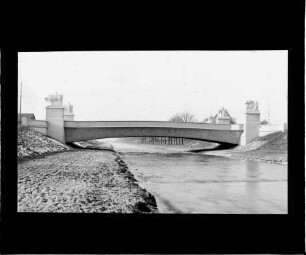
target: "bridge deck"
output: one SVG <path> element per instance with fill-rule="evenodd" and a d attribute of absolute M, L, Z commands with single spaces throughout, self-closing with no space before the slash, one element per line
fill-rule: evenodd
<path fill-rule="evenodd" d="M 243 125 L 228 125 L 201 123 L 197 123 L 150 121 L 64 121 L 65 137 L 65 141 L 68 142 L 106 138 L 135 137 L 177 137 L 202 140 L 216 142 L 234 144 L 238 144 L 241 135 L 243 131 Z"/>
<path fill-rule="evenodd" d="M 153 127 L 160 128 L 182 128 L 203 129 L 208 130 L 206 129 L 219 130 L 243 130 L 243 125 L 237 124 L 213 124 L 205 123 L 183 122 L 179 122 L 157 121 L 65 121 L 64 127 L 69 128 L 86 128 L 109 127 L 107 128 L 114 127 L 132 127 L 155 128 Z"/>

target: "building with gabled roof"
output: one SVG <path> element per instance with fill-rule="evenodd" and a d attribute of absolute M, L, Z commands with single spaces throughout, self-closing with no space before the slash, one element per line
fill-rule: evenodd
<path fill-rule="evenodd" d="M 22 118 L 24 117 L 28 120 L 36 120 L 35 115 L 32 113 L 20 113 L 22 114 L 18 114 L 18 124 L 21 124 Z"/>

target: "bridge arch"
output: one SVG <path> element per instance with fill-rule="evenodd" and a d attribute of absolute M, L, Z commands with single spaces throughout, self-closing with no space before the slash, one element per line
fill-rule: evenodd
<path fill-rule="evenodd" d="M 83 121 L 65 121 L 64 125 L 65 133 L 65 142 L 75 142 L 87 140 L 110 138 L 139 137 L 168 137 L 185 138 L 213 142 L 228 144 L 239 144 L 240 139 L 243 129 L 240 125 L 227 125 L 200 123 L 178 123 L 163 121 L 103 121 L 99 122 Z"/>

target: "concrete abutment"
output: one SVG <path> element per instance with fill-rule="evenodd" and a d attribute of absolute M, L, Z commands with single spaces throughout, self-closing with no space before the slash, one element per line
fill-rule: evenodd
<path fill-rule="evenodd" d="M 245 114 L 244 127 L 244 131 L 241 136 L 240 141 L 240 145 L 246 146 L 244 145 L 246 145 L 254 139 L 258 137 L 259 137 L 260 119 L 260 113 L 258 109 L 258 103 L 253 101 L 247 101 L 247 103 L 246 103 L 248 106 L 246 111 Z"/>
<path fill-rule="evenodd" d="M 46 121 L 48 122 L 47 135 L 48 136 L 62 143 L 65 143 L 64 121 L 64 107 L 59 107 L 61 106 L 56 107 L 48 106 L 46 108 Z"/>
<path fill-rule="evenodd" d="M 63 96 L 56 93 L 55 95 L 51 95 L 44 99 L 47 101 L 51 103 L 52 104 L 48 106 L 47 105 L 46 110 L 47 132 L 47 136 L 48 136 L 64 144 L 66 142 L 65 135 L 64 121 L 74 121 L 73 107 L 72 105 L 68 103 L 68 105 L 63 105 Z"/>

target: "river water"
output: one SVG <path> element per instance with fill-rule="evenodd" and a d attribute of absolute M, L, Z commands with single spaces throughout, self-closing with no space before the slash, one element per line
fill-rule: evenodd
<path fill-rule="evenodd" d="M 128 165 L 129 169 L 139 181 L 139 185 L 151 192 L 156 197 L 159 213 L 231 214 L 287 214 L 287 165 L 279 165 L 262 162 L 235 159 L 218 156 L 206 155 L 202 153 L 191 153 L 177 152 L 162 146 L 137 144 L 131 144 L 116 142 L 111 142 L 115 149 L 122 154 L 123 159 Z"/>

